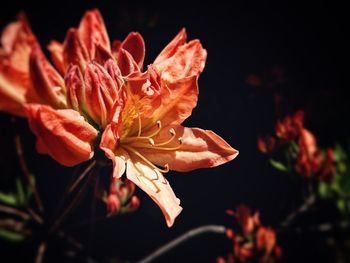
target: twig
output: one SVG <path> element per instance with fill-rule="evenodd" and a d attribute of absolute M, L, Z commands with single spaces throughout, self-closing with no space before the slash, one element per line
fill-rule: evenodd
<path fill-rule="evenodd" d="M 92 161 L 94 162 L 91 162 L 89 166 L 87 167 L 86 168 L 77 179 L 68 190 L 67 193 L 69 194 L 73 192 L 74 190 L 78 185 L 93 168 L 96 164 L 96 160 Z"/>
<path fill-rule="evenodd" d="M 138 263 L 146 263 L 150 262 L 154 260 L 160 256 L 173 249 L 179 245 L 192 238 L 199 235 L 206 233 L 213 233 L 224 234 L 226 230 L 226 226 L 216 225 L 206 225 L 191 230 L 178 237 L 166 244 L 160 247 L 153 252 L 149 255 L 137 262 Z"/>
<path fill-rule="evenodd" d="M 58 218 L 53 224 L 49 231 L 49 233 L 51 233 L 58 229 L 59 227 L 65 219 L 79 202 L 80 202 L 82 196 L 85 192 L 87 189 L 87 187 L 89 184 L 91 177 L 88 178 L 88 179 L 77 193 L 75 197 L 65 210 Z"/>
<path fill-rule="evenodd" d="M 21 136 L 17 135 L 15 137 L 15 142 L 17 157 L 18 157 L 21 169 L 27 181 L 28 185 L 29 185 L 34 196 L 35 201 L 38 208 L 40 212 L 43 212 L 43 205 L 39 194 L 35 185 L 31 179 L 31 174 L 26 163 L 23 152 L 23 149 L 20 137 Z"/>
<path fill-rule="evenodd" d="M 83 249 L 83 245 L 72 237 L 67 234 L 64 232 L 63 231 L 59 231 L 58 234 L 59 237 L 66 240 L 67 242 L 73 246 L 78 250 L 81 251 Z"/>
<path fill-rule="evenodd" d="M 43 224 L 44 222 L 43 218 L 30 208 L 27 209 L 27 210 L 31 217 L 39 224 Z"/>
<path fill-rule="evenodd" d="M 60 211 L 66 199 L 70 193 L 72 193 L 77 186 L 84 178 L 91 170 L 96 165 L 96 161 L 95 160 L 89 164 L 84 170 L 79 177 L 75 181 L 73 180 L 70 181 L 65 191 L 64 192 L 63 196 L 60 201 L 58 205 L 57 204 L 56 215 Z"/>
<path fill-rule="evenodd" d="M 310 207 L 314 204 L 316 200 L 316 196 L 313 194 L 314 195 L 310 195 L 301 206 L 287 216 L 287 218 L 279 225 L 282 227 L 288 227 L 295 218 L 301 214 L 309 210 Z"/>
<path fill-rule="evenodd" d="M 39 246 L 37 252 L 35 260 L 35 263 L 42 263 L 43 261 L 44 256 L 46 249 L 47 246 L 45 242 L 41 242 Z"/>
<path fill-rule="evenodd" d="M 20 217 L 24 219 L 24 220 L 28 220 L 30 217 L 30 215 L 22 211 L 12 207 L 1 205 L 0 206 L 0 212 L 3 212 L 8 214 L 12 214 Z"/>
<path fill-rule="evenodd" d="M 347 220 L 343 220 L 341 221 L 333 224 L 331 223 L 323 223 L 318 225 L 312 226 L 310 226 L 306 229 L 300 228 L 302 227 L 295 228 L 295 231 L 298 233 L 303 233 L 304 231 L 305 230 L 313 232 L 319 232 L 323 233 L 331 231 L 337 229 L 348 229 L 350 226 L 350 222 Z"/>

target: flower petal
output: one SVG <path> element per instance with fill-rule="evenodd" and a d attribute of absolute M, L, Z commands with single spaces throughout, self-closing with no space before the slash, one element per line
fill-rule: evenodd
<path fill-rule="evenodd" d="M 143 162 L 139 160 L 129 159 L 127 162 L 127 178 L 134 183 L 149 195 L 157 204 L 161 209 L 165 217 L 168 227 L 172 226 L 176 217 L 179 215 L 183 208 L 180 205 L 180 201 L 175 195 L 169 183 L 159 171 L 152 168 Z"/>
<path fill-rule="evenodd" d="M 156 110 L 153 115 L 153 123 L 158 120 L 161 120 L 163 126 L 166 126 L 170 124 L 181 124 L 185 119 L 189 117 L 192 113 L 193 108 L 197 105 L 198 95 L 198 76 L 191 76 L 178 81 L 174 82 L 162 87 L 161 92 L 161 104 Z"/>
<path fill-rule="evenodd" d="M 0 111 L 4 111 L 16 115 L 21 116 L 25 116 L 24 110 L 23 106 L 26 101 L 26 93 L 29 88 L 29 82 L 27 76 L 20 73 L 8 67 L 3 67 L 2 68 L 0 64 Z"/>
<path fill-rule="evenodd" d="M 97 9 L 86 12 L 81 21 L 78 30 L 79 37 L 86 47 L 89 53 L 91 59 L 95 57 L 95 49 L 96 45 L 100 45 L 104 48 L 109 51 L 111 51 L 109 38 L 107 33 L 103 19 L 99 11 Z"/>
<path fill-rule="evenodd" d="M 118 143 L 118 135 L 115 134 L 111 125 L 110 123 L 105 129 L 102 135 L 100 146 L 100 147 L 105 153 L 108 158 L 112 160 L 113 164 L 113 177 L 118 178 L 119 178 L 124 174 L 126 167 L 125 163 L 128 157 L 128 155 L 125 151 L 121 149 L 117 149 Z"/>
<path fill-rule="evenodd" d="M 179 46 L 181 46 L 185 44 L 187 39 L 186 30 L 185 28 L 182 28 L 178 34 L 175 37 L 161 52 L 157 57 L 154 62 L 154 64 L 160 64 L 167 60 L 169 58 L 174 55 Z"/>
<path fill-rule="evenodd" d="M 63 59 L 63 44 L 62 44 L 54 40 L 50 42 L 47 47 L 51 54 L 51 58 L 54 64 L 58 70 L 60 74 L 64 75 L 66 70 Z"/>
<path fill-rule="evenodd" d="M 128 35 L 122 43 L 121 42 L 120 48 L 121 48 L 129 52 L 135 61 L 137 63 L 139 68 L 142 69 L 145 55 L 145 44 L 143 39 L 141 35 L 137 32 L 132 32 L 128 34 Z"/>
<path fill-rule="evenodd" d="M 45 102 L 50 105 L 56 108 L 66 108 L 65 87 L 63 79 L 60 75 L 55 69 L 49 62 L 38 45 L 32 51 L 30 59 L 30 74 L 33 85 L 36 91 Z"/>
<path fill-rule="evenodd" d="M 73 166 L 90 159 L 93 155 L 93 142 L 99 133 L 88 123 L 84 119 L 78 112 L 69 109 L 65 110 L 55 110 L 48 106 L 36 104 L 27 104 L 26 109 L 27 115 L 29 120 L 29 124 L 31 129 L 37 137 L 37 149 L 39 153 L 48 154 L 62 165 L 69 166 Z"/>
<path fill-rule="evenodd" d="M 85 46 L 79 38 L 78 33 L 76 29 L 70 29 L 67 34 L 63 44 L 63 60 L 65 68 L 68 68 L 71 64 L 80 66 L 81 70 L 84 71 L 87 63 L 91 60 L 91 58 Z"/>
<path fill-rule="evenodd" d="M 119 88 L 112 78 L 104 68 L 98 64 L 94 62 L 89 63 L 86 69 L 84 79 L 85 77 L 86 91 L 86 98 L 87 110 L 96 123 L 100 124 L 103 128 L 106 126 L 109 120 L 110 113 L 115 101 L 119 99 Z"/>
<path fill-rule="evenodd" d="M 24 15 L 20 14 L 17 21 L 9 24 L 4 30 L 1 36 L 0 59 L 0 111 L 5 111 L 14 115 L 23 116 L 25 115 L 23 105 L 27 102 L 40 102 L 31 84 L 29 73 L 29 60 L 32 47 L 37 44 L 36 38 L 32 33 L 29 25 Z"/>
<path fill-rule="evenodd" d="M 161 53 L 157 58 L 154 63 L 155 67 L 158 69 L 161 74 L 162 80 L 167 82 L 171 82 L 190 76 L 198 75 L 202 72 L 204 68 L 207 55 L 206 51 L 202 46 L 199 40 L 193 40 L 186 44 L 184 43 L 186 40 L 186 34 L 183 29 L 178 35 Z"/>
<path fill-rule="evenodd" d="M 135 72 L 140 72 L 140 70 L 137 64 L 130 53 L 127 51 L 121 48 L 120 48 L 118 53 L 117 54 L 117 63 L 122 75 L 125 76 L 127 76 Z"/>
<path fill-rule="evenodd" d="M 238 155 L 238 151 L 234 149 L 225 141 L 219 136 L 213 132 L 208 130 L 204 130 L 197 128 L 188 128 L 180 126 L 170 126 L 168 127 L 164 127 L 161 133 L 154 139 L 155 144 L 169 139 L 169 130 L 173 128 L 177 137 L 182 137 L 182 144 L 180 148 L 175 151 L 170 151 L 158 149 L 155 147 L 150 149 L 142 148 L 142 154 L 151 162 L 164 167 L 167 163 L 170 169 L 183 172 L 189 171 L 200 168 L 208 168 L 217 166 L 225 163 L 233 159 Z M 174 140 L 172 144 L 167 145 L 167 147 L 173 147 L 179 144 Z"/>

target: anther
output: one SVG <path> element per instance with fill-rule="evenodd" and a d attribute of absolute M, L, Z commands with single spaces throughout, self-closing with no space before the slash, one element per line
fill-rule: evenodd
<path fill-rule="evenodd" d="M 148 139 L 148 140 L 151 145 L 154 146 L 155 144 L 154 140 L 151 138 Z"/>
<path fill-rule="evenodd" d="M 170 132 L 171 136 L 175 136 L 176 134 L 175 130 L 172 128 L 170 129 L 169 130 L 169 134 Z"/>

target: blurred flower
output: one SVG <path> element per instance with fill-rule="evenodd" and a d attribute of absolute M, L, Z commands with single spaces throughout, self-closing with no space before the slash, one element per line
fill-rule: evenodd
<path fill-rule="evenodd" d="M 314 136 L 310 131 L 306 129 L 302 129 L 300 134 L 299 143 L 299 151 L 297 159 L 296 167 L 296 171 L 302 175 L 308 177 L 317 172 L 319 168 L 321 161 L 321 157 L 320 153 L 317 148 L 316 140 Z"/>
<path fill-rule="evenodd" d="M 247 206 L 243 205 L 240 205 L 237 209 L 235 215 L 240 226 L 244 234 L 245 235 L 249 235 L 253 232 L 256 227 L 256 226 L 260 225 L 259 214 L 258 212 L 252 214 L 250 210 Z"/>
<path fill-rule="evenodd" d="M 326 154 L 323 161 L 319 176 L 320 180 L 325 181 L 329 181 L 334 177 L 336 173 L 335 158 L 334 150 L 330 148 L 329 147 L 326 151 Z"/>
<path fill-rule="evenodd" d="M 236 231 L 230 228 L 227 228 L 226 233 L 227 238 L 232 241 L 232 253 L 229 253 L 226 259 L 222 257 L 218 257 L 216 263 L 241 262 L 274 262 L 282 256 L 281 248 L 277 244 L 277 239 L 275 231 L 271 228 L 266 227 L 261 225 L 258 211 L 252 214 L 249 208 L 244 205 L 240 205 L 236 211 L 230 210 L 225 211 L 227 214 L 236 218 L 240 228 Z"/>
<path fill-rule="evenodd" d="M 212 131 L 184 127 L 180 124 L 189 117 L 197 103 L 198 95 L 198 79 L 205 66 L 207 53 L 198 40 L 193 40 L 187 43 L 185 28 L 164 48 L 152 64 L 143 72 L 143 63 L 145 55 L 144 41 L 139 33 L 130 33 L 124 41 L 115 40 L 111 45 L 102 17 L 97 10 L 87 11 L 82 19 L 78 28 L 70 28 L 63 43 L 52 41 L 48 47 L 55 67 L 46 58 L 38 43 L 25 46 L 27 51 L 20 54 L 19 61 L 26 61 L 25 72 L 31 87 L 40 95 L 39 100 L 20 99 L 16 103 L 16 109 L 24 106 L 32 130 L 37 137 L 37 148 L 40 153 L 46 153 L 63 165 L 71 166 L 76 165 L 93 157 L 95 148 L 98 144 L 114 165 L 113 177 L 118 179 L 126 172 L 126 177 L 147 193 L 160 206 L 169 227 L 172 223 L 182 209 L 168 182 L 163 175 L 171 169 L 184 172 L 200 168 L 213 167 L 234 159 L 239 153 Z M 10 26 L 5 33 L 2 53 L 10 51 L 10 43 L 20 26 L 26 29 L 27 35 L 32 35 L 23 22 L 16 27 Z M 15 82 L 10 81 L 5 86 L 0 82 L 0 96 L 1 102 L 9 90 L 16 93 L 18 88 Z M 108 200 L 109 212 L 114 213 L 121 208 L 112 190 Z M 12 77 L 2 70 L 1 77 Z M 5 105 L 3 111 L 14 112 L 10 108 Z M 7 64 L 1 60 L 1 68 Z M 15 114 L 21 115 L 23 111 L 19 110 Z M 134 206 L 138 205 L 134 198 Z"/>
<path fill-rule="evenodd" d="M 273 252 L 278 258 L 281 256 L 281 251 L 280 247 L 277 246 L 277 240 L 275 231 L 273 229 L 264 227 L 259 227 L 259 228 L 256 235 L 256 243 L 257 249 L 263 253 L 263 255 L 261 259 L 260 258 L 260 262 L 269 262 L 269 258 Z"/>
<path fill-rule="evenodd" d="M 136 210 L 139 206 L 140 202 L 137 196 L 132 196 L 135 190 L 135 186 L 133 182 L 127 179 L 124 182 L 120 179 L 112 177 L 110 185 L 110 189 L 109 194 L 107 198 L 107 212 L 110 217 L 121 212 L 132 212 Z"/>
<path fill-rule="evenodd" d="M 259 136 L 257 140 L 257 143 L 259 151 L 263 153 L 267 153 L 271 152 L 275 149 L 276 143 L 276 139 L 272 136 L 267 136 L 263 137 Z"/>
<path fill-rule="evenodd" d="M 302 111 L 298 111 L 292 116 L 288 116 L 283 119 L 278 121 L 275 128 L 275 132 L 278 138 L 285 139 L 283 140 L 289 141 L 294 139 L 298 137 L 303 127 L 304 123 L 304 114 Z"/>

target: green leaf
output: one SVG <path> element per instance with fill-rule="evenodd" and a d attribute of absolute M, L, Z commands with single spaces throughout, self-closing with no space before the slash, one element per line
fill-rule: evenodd
<path fill-rule="evenodd" d="M 17 204 L 17 199 L 15 194 L 13 193 L 8 193 L 0 192 L 0 202 L 4 203 L 4 204 L 16 206 Z"/>
<path fill-rule="evenodd" d="M 5 229 L 0 229 L 0 238 L 4 239 L 11 242 L 20 242 L 24 240 L 26 238 L 25 235 L 15 232 Z"/>
<path fill-rule="evenodd" d="M 24 190 L 23 184 L 22 183 L 20 179 L 18 178 L 16 178 L 17 197 L 18 199 L 18 205 L 25 205 L 26 201 Z"/>
<path fill-rule="evenodd" d="M 276 169 L 282 172 L 288 172 L 288 170 L 286 166 L 282 163 L 273 159 L 269 159 L 270 164 Z"/>
<path fill-rule="evenodd" d="M 346 211 L 346 204 L 345 200 L 341 199 L 338 199 L 336 204 L 338 209 L 343 213 L 347 212 Z"/>
<path fill-rule="evenodd" d="M 331 187 L 328 183 L 322 182 L 320 184 L 319 182 L 318 188 L 318 192 L 321 198 L 326 199 L 326 198 L 330 198 L 332 196 L 332 192 Z"/>

